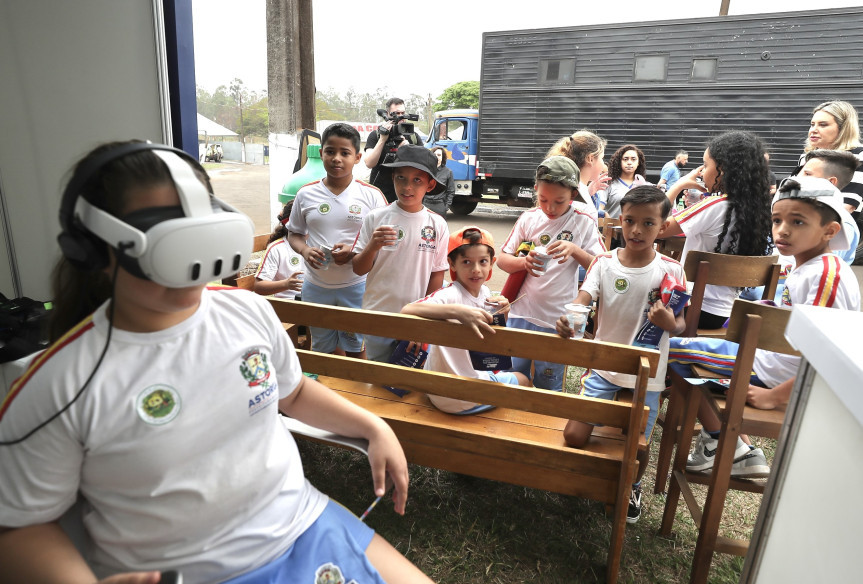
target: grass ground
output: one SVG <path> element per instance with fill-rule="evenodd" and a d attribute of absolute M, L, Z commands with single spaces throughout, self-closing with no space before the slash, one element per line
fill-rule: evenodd
<path fill-rule="evenodd" d="M 601 503 L 412 465 L 408 507 L 404 518 L 394 514 L 391 503 L 383 500 L 366 519 L 370 525 L 438 583 L 544 583 L 603 582 L 611 524 Z M 665 497 L 652 494 L 656 467 L 651 463 L 643 479 L 644 492 L 642 516 L 637 524 L 627 526 L 619 582 L 674 583 L 688 580 L 697 531 L 681 499 L 671 539 L 658 535 Z M 307 476 L 311 482 L 359 516 L 374 499 L 366 457 L 356 453 L 301 441 L 300 448 Z M 721 534 L 749 539 L 756 519 L 761 496 L 729 491 Z M 710 573 L 710 583 L 738 582 L 743 559 L 715 554 Z M 654 434 L 651 461 L 657 456 L 661 427 Z M 773 443 L 756 441 L 772 459 Z M 567 390 L 574 391 L 578 372 L 572 372 Z M 694 484 L 696 493 L 702 503 L 707 489 Z"/>

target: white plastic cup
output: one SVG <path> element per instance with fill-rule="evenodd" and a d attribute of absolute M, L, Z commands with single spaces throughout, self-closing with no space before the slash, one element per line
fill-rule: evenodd
<path fill-rule="evenodd" d="M 396 238 L 394 242 L 390 244 L 386 244 L 380 249 L 385 250 L 395 250 L 399 245 L 401 243 L 402 237 L 398 237 L 401 229 L 398 225 L 389 224 L 381 226 L 387 228 L 394 230 L 396 233 Z"/>
<path fill-rule="evenodd" d="M 591 307 L 574 303 L 565 304 L 566 316 L 570 327 L 574 332 L 573 338 L 579 339 L 583 338 L 587 323 L 588 317 L 591 311 Z"/>
<path fill-rule="evenodd" d="M 535 259 L 543 264 L 539 268 L 535 268 L 534 271 L 536 274 L 541 275 L 545 273 L 552 258 L 552 255 L 547 252 L 547 248 L 544 246 L 540 246 L 535 248 Z"/>
<path fill-rule="evenodd" d="M 320 268 L 320 270 L 324 270 L 328 269 L 329 265 L 333 260 L 332 252 L 333 248 L 327 245 L 323 245 L 319 248 L 324 252 L 324 259 Z"/>

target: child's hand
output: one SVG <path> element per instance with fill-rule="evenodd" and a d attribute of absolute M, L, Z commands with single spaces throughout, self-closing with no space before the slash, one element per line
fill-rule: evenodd
<path fill-rule="evenodd" d="M 458 307 L 456 317 L 459 322 L 471 328 L 477 335 L 480 339 L 484 339 L 483 332 L 490 334 L 494 334 L 495 332 L 490 325 L 492 321 L 492 315 L 483 309 L 467 306 L 453 305 Z"/>
<path fill-rule="evenodd" d="M 369 439 L 368 458 L 372 473 L 375 496 L 381 496 L 386 493 L 388 478 L 394 486 L 393 497 L 395 511 L 403 516 L 407 499 L 409 479 L 406 458 L 399 442 L 392 430 L 383 422 L 378 426 L 379 430 Z"/>
<path fill-rule="evenodd" d="M 704 169 L 704 165 L 701 165 L 685 175 L 679 181 L 683 184 L 684 189 L 688 189 L 692 188 L 700 190 L 702 192 L 707 192 L 707 188 L 696 180 L 702 177 L 702 173 Z"/>
<path fill-rule="evenodd" d="M 765 410 L 771 410 L 781 405 L 778 393 L 766 388 L 750 385 L 747 394 L 747 403 L 753 407 Z"/>
<path fill-rule="evenodd" d="M 542 271 L 537 271 L 543 266 L 543 262 L 536 258 L 536 252 L 533 248 L 524 258 L 524 262 L 525 268 L 530 276 L 538 277 L 542 275 Z"/>
<path fill-rule="evenodd" d="M 648 318 L 651 323 L 666 331 L 674 331 L 676 327 L 676 317 L 671 309 L 663 305 L 661 301 L 657 300 L 650 308 L 648 312 Z"/>
<path fill-rule="evenodd" d="M 558 263 L 563 264 L 571 257 L 579 247 L 572 242 L 562 240 L 558 240 L 548 246 L 547 250 L 552 256 L 554 260 L 558 260 Z"/>
<path fill-rule="evenodd" d="M 565 315 L 560 317 L 555 324 L 555 329 L 557 334 L 564 338 L 570 338 L 574 335 L 574 331 L 570 326 L 569 321 Z"/>
<path fill-rule="evenodd" d="M 406 352 L 411 353 L 418 355 L 422 347 L 422 343 L 417 342 L 413 341 L 409 341 L 409 342 L 406 348 Z"/>
<path fill-rule="evenodd" d="M 293 274 L 286 280 L 287 290 L 297 292 L 301 292 L 303 284 L 303 276 L 304 272 L 297 272 Z"/>
<path fill-rule="evenodd" d="M 598 178 L 591 182 L 588 186 L 588 193 L 592 196 L 598 191 L 607 189 L 609 183 L 611 179 L 606 172 L 601 172 Z"/>
<path fill-rule="evenodd" d="M 308 265 L 314 269 L 319 269 L 323 266 L 325 258 L 325 253 L 319 248 L 308 246 L 302 250 L 302 255 L 307 265 Z"/>
<path fill-rule="evenodd" d="M 351 247 L 346 244 L 342 243 L 337 243 L 332 247 L 332 252 L 333 260 L 336 265 L 342 265 L 346 263 L 350 260 L 351 254 Z"/>
<path fill-rule="evenodd" d="M 386 225 L 380 225 L 373 232 L 371 242 L 373 245 L 379 249 L 385 246 L 390 246 L 395 245 L 398 235 L 396 229 Z"/>
<path fill-rule="evenodd" d="M 510 303 L 508 299 L 503 295 L 497 294 L 498 295 L 490 296 L 487 300 L 487 302 L 495 303 L 498 305 L 494 308 L 490 310 L 492 314 L 507 314 L 510 309 Z"/>

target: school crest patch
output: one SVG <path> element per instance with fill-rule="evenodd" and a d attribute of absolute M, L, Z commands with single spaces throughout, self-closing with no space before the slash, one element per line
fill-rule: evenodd
<path fill-rule="evenodd" d="M 147 387 L 138 395 L 135 404 L 136 410 L 140 418 L 147 423 L 153 425 L 163 425 L 175 419 L 180 412 L 181 404 L 179 394 L 170 386 L 158 384 Z"/>
<path fill-rule="evenodd" d="M 565 230 L 558 234 L 557 239 L 558 240 L 566 241 L 571 242 L 573 241 L 573 235 L 571 231 Z"/>
<path fill-rule="evenodd" d="M 330 212 L 331 208 L 330 204 L 326 203 L 321 203 L 318 208 L 319 213 L 323 215 L 324 215 Z"/>
<path fill-rule="evenodd" d="M 551 240 L 551 235 L 547 234 L 542 234 L 539 238 L 540 245 L 546 246 Z"/>
<path fill-rule="evenodd" d="M 266 354 L 261 352 L 256 348 L 243 355 L 240 367 L 241 373 L 248 383 L 249 387 L 261 386 L 266 387 L 269 385 L 268 380 L 270 376 L 270 372 Z"/>
<path fill-rule="evenodd" d="M 357 204 L 351 204 L 348 209 L 349 214 L 352 214 L 357 215 L 361 214 L 362 210 L 361 206 Z"/>
<path fill-rule="evenodd" d="M 322 565 L 316 570 L 314 584 L 346 584 L 346 580 L 342 574 L 340 568 L 336 565 L 332 563 L 327 563 Z"/>
<path fill-rule="evenodd" d="M 428 242 L 426 243 L 435 241 L 436 237 L 436 232 L 433 226 L 426 226 L 421 229 L 421 237 L 423 241 Z"/>
<path fill-rule="evenodd" d="M 628 279 L 621 277 L 614 280 L 614 288 L 615 292 L 622 294 L 628 291 L 630 284 Z"/>
<path fill-rule="evenodd" d="M 297 266 L 299 263 L 299 258 L 298 256 L 294 256 L 290 258 L 289 263 L 292 266 Z"/>

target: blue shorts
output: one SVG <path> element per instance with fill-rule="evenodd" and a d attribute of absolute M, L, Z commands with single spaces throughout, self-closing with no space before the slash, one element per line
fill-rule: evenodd
<path fill-rule="evenodd" d="M 622 390 L 632 391 L 632 389 L 623 388 L 612 383 L 606 380 L 591 370 L 588 370 L 581 379 L 582 389 L 581 387 L 580 395 L 587 397 L 614 401 L 618 392 Z M 645 435 L 648 441 L 651 441 L 652 432 L 658 414 L 660 391 L 647 391 L 645 397 L 645 405 L 650 409 L 647 420 L 645 431 Z"/>
<path fill-rule="evenodd" d="M 268 564 L 228 581 L 227 584 L 275 584 L 301 582 L 353 582 L 386 584 L 365 554 L 375 532 L 341 505 L 331 500 L 321 515 L 294 543 L 285 553 Z"/>
<path fill-rule="evenodd" d="M 539 361 L 534 361 L 534 376 L 531 381 L 535 387 L 555 391 L 563 391 L 563 382 L 566 366 L 562 364 Z M 521 318 L 508 318 L 507 327 L 517 329 L 543 332 L 555 334 L 555 329 L 542 327 Z M 520 372 L 530 379 L 531 360 L 512 356 L 512 371 Z"/>
<path fill-rule="evenodd" d="M 301 296 L 304 302 L 351 308 L 361 308 L 363 295 L 365 290 L 365 281 L 359 283 L 352 286 L 341 288 L 324 288 L 311 284 L 308 280 L 304 280 Z M 362 335 L 352 332 L 346 332 L 314 327 L 309 327 L 312 335 L 312 351 L 324 353 L 332 353 L 340 346 L 345 352 L 358 353 L 364 349 L 364 340 Z"/>
<path fill-rule="evenodd" d="M 669 343 L 668 366 L 685 378 L 694 376 L 690 365 L 698 365 L 713 372 L 730 378 L 735 364 L 739 347 L 737 343 L 719 338 L 701 337 L 671 337 Z M 767 387 L 752 370 L 750 377 L 750 384 L 762 387 Z"/>
<path fill-rule="evenodd" d="M 490 381 L 514 385 L 518 385 L 518 380 L 513 372 L 502 372 L 504 371 L 493 372 L 489 371 L 488 373 Z M 497 406 L 491 405 L 484 405 L 480 404 L 460 412 L 455 412 L 454 415 L 468 415 L 480 413 L 493 409 Z"/>

